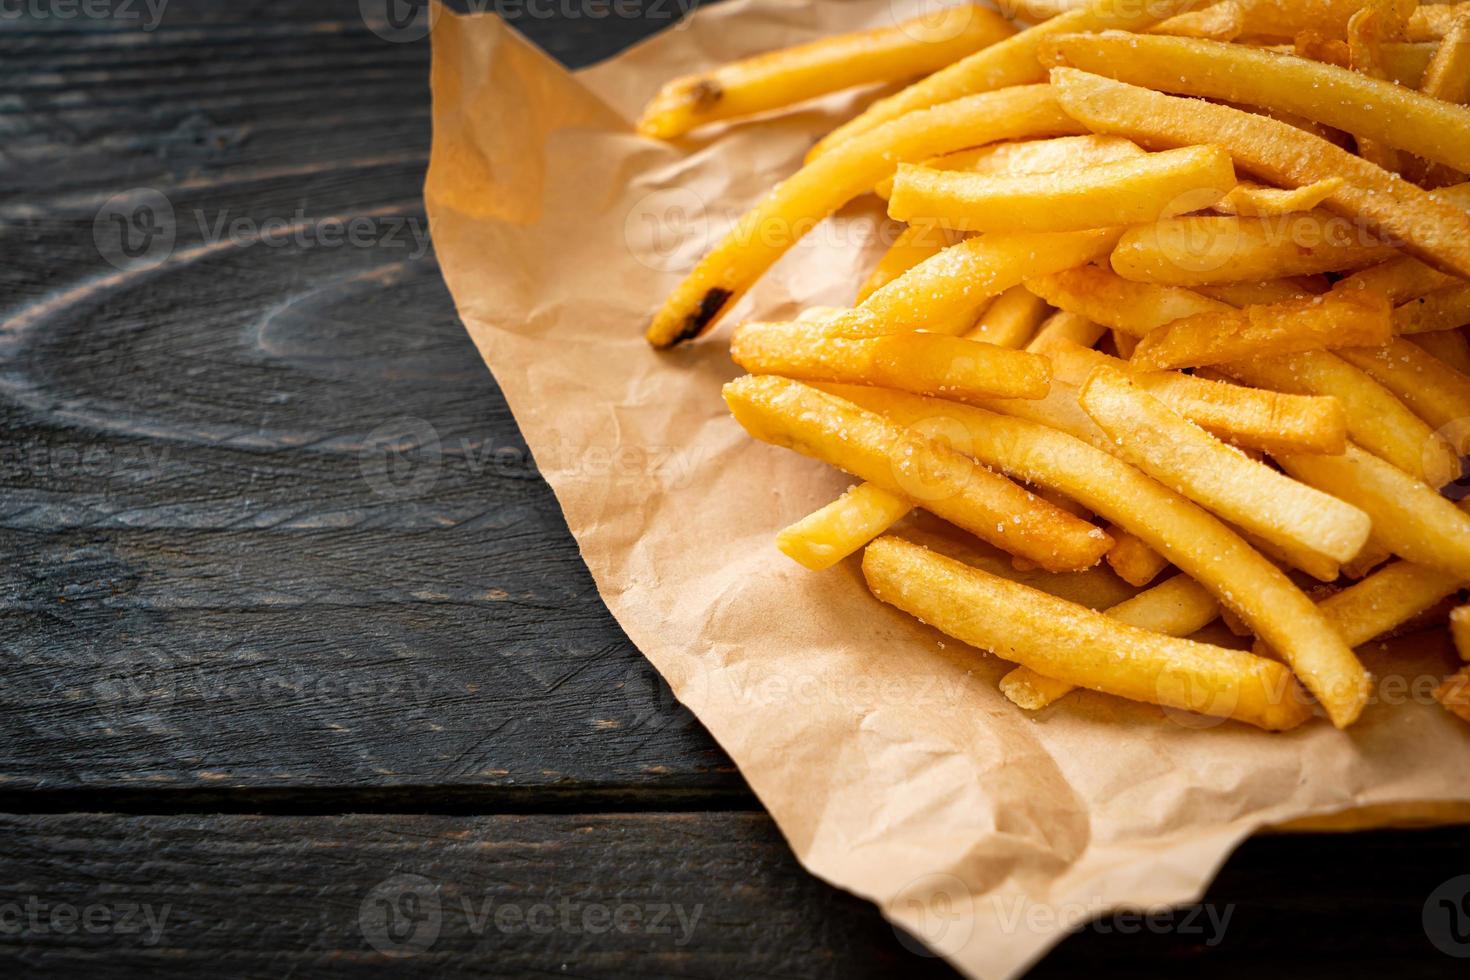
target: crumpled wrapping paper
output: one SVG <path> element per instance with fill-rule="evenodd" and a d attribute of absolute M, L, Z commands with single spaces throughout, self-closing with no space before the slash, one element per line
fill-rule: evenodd
<path fill-rule="evenodd" d="M 1470 731 L 1427 697 L 1452 660 L 1439 634 L 1373 647 L 1364 657 L 1380 679 L 1377 704 L 1346 734 L 1320 720 L 1280 736 L 1079 691 L 1034 717 L 1011 706 L 996 689 L 1007 664 L 948 639 L 869 596 L 854 559 L 824 574 L 803 570 L 775 550 L 775 531 L 837 495 L 851 481 L 816 462 L 749 439 L 724 410 L 718 387 L 736 374 L 723 339 L 741 316 L 786 317 L 809 305 L 846 305 L 892 231 L 873 202 L 860 202 L 808 235 L 704 342 L 660 355 L 641 339 L 647 318 L 684 271 L 758 196 L 795 169 L 810 143 L 876 93 L 848 93 L 667 145 L 636 137 L 628 120 L 666 78 L 733 58 L 918 13 L 922 0 L 735 0 L 712 7 L 610 61 L 572 76 L 491 15 L 458 17 L 440 9 L 433 33 L 433 150 L 425 191 L 438 257 L 464 323 L 501 387 L 612 614 L 734 760 L 807 869 L 878 904 L 886 916 L 972 977 L 1015 976 L 1083 920 L 1115 908 L 1193 902 L 1240 840 L 1270 825 L 1358 827 L 1470 818 Z"/>

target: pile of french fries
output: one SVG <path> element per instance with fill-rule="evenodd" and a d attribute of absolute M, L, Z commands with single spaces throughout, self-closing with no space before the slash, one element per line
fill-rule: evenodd
<path fill-rule="evenodd" d="M 653 317 L 647 339 L 661 349 L 700 337 L 803 233 L 862 195 L 878 194 L 902 230 L 847 309 L 812 308 L 790 322 L 743 322 L 733 330 L 732 357 L 748 373 L 723 389 L 731 413 L 753 437 L 826 462 L 863 482 L 778 534 L 779 549 L 808 568 L 824 569 L 858 552 L 872 594 L 951 636 L 1017 664 L 1000 687 L 1021 709 L 1040 710 L 1078 687 L 1274 730 L 1292 729 L 1320 711 L 1339 729 L 1355 723 L 1372 697 L 1373 681 L 1354 648 L 1399 631 L 1447 622 L 1460 657 L 1470 662 L 1470 605 L 1457 605 L 1470 578 L 1470 512 L 1456 500 L 1470 433 L 1470 181 L 1470 5 L 1380 0 L 1024 0 L 1019 24 L 979 5 L 779 51 L 669 83 L 647 107 L 639 130 L 666 139 L 852 86 L 912 81 L 832 132 L 696 265 Z M 917 507 L 1009 554 L 1009 563 L 963 561 L 889 532 Z M 1101 611 L 1058 596 L 1076 575 L 1121 577 L 1137 594 Z M 1447 665 L 1437 699 L 1470 722 L 1470 666 Z"/>

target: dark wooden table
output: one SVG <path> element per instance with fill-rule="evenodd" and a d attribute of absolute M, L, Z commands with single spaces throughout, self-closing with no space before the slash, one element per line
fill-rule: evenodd
<path fill-rule="evenodd" d="M 0 6 L 0 737 L 0 955 L 6 974 L 324 975 L 348 968 L 395 974 L 868 976 L 946 974 L 863 903 L 804 874 L 728 759 L 653 673 L 608 615 L 499 394 L 458 323 L 434 261 L 419 194 L 429 144 L 428 43 L 370 28 L 353 0 L 168 0 L 158 21 L 143 0 L 5 0 Z M 1033 974 L 1126 976 L 1184 968 L 1202 976 L 1450 976 L 1467 965 L 1436 950 L 1421 924 L 1426 900 L 1441 881 L 1470 871 L 1470 834 L 1447 831 L 1260 838 L 1232 859 L 1206 901 L 1232 915 L 1222 940 L 1195 929 L 1111 920 L 1072 937 Z M 569 65 L 588 64 L 667 24 L 678 0 L 520 0 L 502 6 L 531 37 Z M 385 438 L 408 430 L 428 443 L 422 452 L 387 454 Z"/>

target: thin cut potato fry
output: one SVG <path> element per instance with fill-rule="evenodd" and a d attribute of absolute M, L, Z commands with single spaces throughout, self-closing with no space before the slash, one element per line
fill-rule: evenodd
<path fill-rule="evenodd" d="M 1457 652 L 1462 660 L 1470 661 L 1470 605 L 1460 605 L 1451 611 L 1448 620 L 1453 641 Z"/>
<path fill-rule="evenodd" d="M 1111 268 L 1126 279 L 1149 283 L 1186 286 L 1239 282 L 1253 282 L 1284 276 L 1300 276 L 1352 270 L 1394 259 L 1399 253 L 1347 219 L 1318 210 L 1264 218 L 1204 215 L 1181 216 L 1131 228 L 1124 234 L 1111 258 Z"/>
<path fill-rule="evenodd" d="M 1417 7 L 1409 19 L 1407 34 L 1410 41 L 1436 40 L 1445 38 L 1459 20 L 1470 14 L 1470 3 L 1448 4 L 1430 3 Z"/>
<path fill-rule="evenodd" d="M 1461 331 L 1454 330 L 1446 330 L 1413 335 L 1409 338 L 1410 342 L 1422 349 L 1447 366 L 1463 375 L 1470 377 L 1470 342 Z"/>
<path fill-rule="evenodd" d="M 1351 70 L 1376 80 L 1386 80 L 1388 76 L 1381 48 L 1382 41 L 1395 33 L 1393 21 L 1397 21 L 1397 35 L 1403 34 L 1403 18 L 1388 16 L 1392 6 L 1386 3 L 1378 3 L 1359 11 L 1350 18 L 1347 27 L 1347 41 Z M 1358 155 L 1384 169 L 1399 173 L 1404 173 L 1405 157 L 1394 147 L 1369 135 L 1355 135 Z"/>
<path fill-rule="evenodd" d="M 1413 411 L 1438 431 L 1470 418 L 1470 379 L 1406 340 L 1398 339 L 1385 346 L 1374 348 L 1343 348 L 1338 355 L 1368 374 L 1395 394 Z M 1456 446 L 1460 452 L 1470 452 L 1470 446 Z"/>
<path fill-rule="evenodd" d="M 1346 414 L 1339 400 L 1329 397 L 1289 394 L 1172 372 L 1131 371 L 1132 383 L 1217 437 L 1240 447 L 1269 451 L 1333 453 L 1343 452 L 1347 437 Z M 1052 360 L 1054 377 L 1080 386 L 1099 365 L 1130 372 L 1131 364 L 1076 344 L 1054 344 L 1042 351 Z"/>
<path fill-rule="evenodd" d="M 837 35 L 725 64 L 711 71 L 677 78 L 665 84 L 644 109 L 636 128 L 642 135 L 671 140 L 705 124 L 766 112 L 840 90 L 879 82 L 904 80 L 936 71 L 956 60 L 1013 35 L 1016 29 L 1001 15 L 985 7 L 973 4 L 938 9 L 887 27 Z"/>
<path fill-rule="evenodd" d="M 1043 324 L 1026 348 L 1028 352 L 1039 353 L 1044 352 L 1059 344 L 1070 344 L 1089 347 L 1101 338 L 1107 329 L 1081 316 L 1065 311 L 1058 311 Z"/>
<path fill-rule="evenodd" d="M 853 487 L 835 500 L 784 529 L 777 535 L 776 544 L 781 551 L 810 570 L 822 570 L 830 567 L 861 548 L 908 514 L 913 507 L 910 502 L 871 483 L 864 483 Z"/>
<path fill-rule="evenodd" d="M 877 414 L 799 382 L 771 376 L 747 376 L 728 383 L 723 389 L 726 401 L 738 422 L 755 438 L 816 458 L 914 503 L 1003 550 L 1030 559 L 1049 571 L 1079 570 L 1095 566 L 1112 542 L 1100 529 L 1044 501 L 996 473 L 921 433 L 905 430 Z"/>
<path fill-rule="evenodd" d="M 1331 177 L 1289 190 L 1243 181 L 1212 207 L 1223 214 L 1253 217 L 1267 217 L 1309 211 L 1322 204 L 1344 184 L 1342 178 Z"/>
<path fill-rule="evenodd" d="M 1018 284 L 1029 271 L 1049 272 L 1082 264 L 1106 254 L 1117 240 L 1119 230 L 1101 230 L 1031 235 L 987 235 L 966 240 L 921 263 L 870 295 L 861 305 L 833 320 L 828 328 L 833 335 L 867 337 L 903 332 L 953 321 L 956 316 Z"/>
<path fill-rule="evenodd" d="M 1439 100 L 1462 105 L 1470 101 L 1470 6 L 1444 34 L 1443 39 L 1425 71 L 1419 87 L 1423 93 Z"/>
<path fill-rule="evenodd" d="M 1146 152 L 1131 141 L 1118 137 L 1089 134 L 1020 142 L 1005 142 L 959 151 L 924 161 L 921 166 L 931 169 L 979 174 L 1012 176 L 1082 169 L 1100 164 L 1144 156 Z M 893 180 L 887 177 L 874 188 L 875 193 L 886 200 L 891 196 Z"/>
<path fill-rule="evenodd" d="M 1027 287 L 1053 305 L 1134 337 L 1139 338 L 1168 323 L 1194 314 L 1230 311 L 1229 305 L 1184 288 L 1150 285 L 1130 281 L 1107 269 L 1094 265 L 1079 265 L 1056 273 L 1029 275 L 1026 280 Z"/>
<path fill-rule="evenodd" d="M 1373 540 L 1409 561 L 1441 569 L 1463 580 L 1470 580 L 1470 516 L 1439 495 L 1434 489 L 1351 444 L 1340 456 L 1282 455 L 1275 458 L 1292 477 L 1365 511 L 1373 521 Z"/>
<path fill-rule="evenodd" d="M 1173 36 L 1203 38 L 1220 41 L 1232 41 L 1246 31 L 1247 25 L 1244 10 L 1232 0 L 1223 0 L 1199 10 L 1188 11 L 1174 16 L 1150 29 L 1148 33 Z"/>
<path fill-rule="evenodd" d="M 1008 288 L 993 300 L 972 328 L 964 335 L 967 339 L 991 343 L 1001 347 L 1019 349 L 1024 347 L 1047 314 L 1048 305 L 1020 284 Z"/>
<path fill-rule="evenodd" d="M 1105 556 L 1105 560 L 1118 576 L 1130 585 L 1141 587 L 1148 584 L 1169 565 L 1168 561 L 1137 537 L 1115 525 L 1111 525 L 1107 531 L 1114 539 L 1114 545 Z"/>
<path fill-rule="evenodd" d="M 1367 514 L 1327 494 L 1300 484 L 1230 448 L 1134 385 L 1123 372 L 1105 366 L 1096 368 L 1080 392 L 1081 406 L 1114 441 L 1114 454 L 1237 526 L 1287 548 L 1305 550 L 1340 563 L 1355 556 L 1367 540 L 1372 526 Z"/>
<path fill-rule="evenodd" d="M 966 643 L 1025 666 L 1045 676 L 1124 698 L 1243 721 L 1268 730 L 1285 730 L 1304 722 L 1311 713 L 1284 666 L 1273 660 L 1132 627 L 1104 615 L 957 562 L 899 538 L 888 536 L 876 540 L 864 553 L 863 572 L 873 595 Z"/>
<path fill-rule="evenodd" d="M 921 262 L 958 243 L 963 237 L 958 233 L 928 222 L 917 222 L 906 226 L 882 257 L 872 272 L 859 289 L 856 299 L 860 303 L 878 289 L 897 278 Z"/>
<path fill-rule="evenodd" d="M 1215 204 L 1237 184 L 1229 154 L 1215 147 L 1197 146 L 1183 148 L 1078 170 L 1015 176 L 995 176 L 936 170 L 900 163 L 888 207 L 890 217 L 905 221 L 930 220 L 967 231 L 1013 233 L 1017 232 L 1072 231 L 1157 220 Z"/>
<path fill-rule="evenodd" d="M 697 337 L 737 298 L 812 227 L 892 173 L 899 162 L 916 162 L 945 152 L 993 140 L 1079 133 L 1083 129 L 1061 111 L 1047 85 L 1035 85 L 976 95 L 897 120 L 802 168 L 773 189 L 758 205 L 744 215 L 673 291 L 651 322 L 646 335 L 653 346 L 663 349 Z"/>
<path fill-rule="evenodd" d="M 1176 576 L 1106 611 L 1104 615 L 1126 625 L 1168 636 L 1187 637 L 1205 627 L 1219 615 L 1219 605 L 1210 593 L 1185 575 Z M 1039 674 L 1027 667 L 1016 667 L 1001 679 L 1000 689 L 1013 703 L 1028 710 L 1040 710 L 1074 690 L 1073 685 Z"/>
<path fill-rule="evenodd" d="M 1200 285 L 1196 287 L 1198 292 L 1208 297 L 1239 308 L 1254 305 L 1268 305 L 1295 298 L 1325 293 L 1330 287 L 1325 278 L 1318 276 L 1303 276 L 1267 280 L 1258 282 L 1226 283 Z"/>
<path fill-rule="evenodd" d="M 1461 284 L 1439 289 L 1409 301 L 1395 308 L 1393 316 L 1395 332 L 1402 334 L 1413 334 L 1453 329 L 1470 324 L 1470 284 Z"/>
<path fill-rule="evenodd" d="M 1438 569 L 1402 561 L 1395 561 L 1346 589 L 1335 593 L 1318 603 L 1318 607 L 1349 646 L 1357 647 L 1397 628 L 1459 590 L 1461 583 L 1452 575 Z M 1265 644 L 1257 644 L 1256 652 L 1264 653 Z"/>
<path fill-rule="evenodd" d="M 1434 697 L 1448 710 L 1463 720 L 1470 722 L 1470 667 L 1466 667 L 1447 678 L 1434 692 Z"/>
<path fill-rule="evenodd" d="M 1155 370 L 1212 365 L 1250 357 L 1296 353 L 1327 348 L 1382 345 L 1392 338 L 1391 309 L 1385 297 L 1365 291 L 1350 290 L 1219 313 L 1198 314 L 1166 325 L 1142 338 L 1130 362 L 1138 369 Z"/>
<path fill-rule="evenodd" d="M 1364 448 L 1412 476 L 1440 486 L 1459 466 L 1448 444 L 1436 438 L 1433 429 L 1389 391 L 1364 372 L 1326 350 L 1284 356 L 1241 360 L 1218 366 L 1221 372 L 1244 383 L 1277 391 L 1335 397 L 1345 408 L 1349 437 Z"/>
<path fill-rule="evenodd" d="M 924 333 L 897 334 L 863 339 L 827 337 L 817 328 L 804 324 L 750 322 L 735 330 L 731 346 L 732 360 L 752 374 L 773 374 L 800 380 L 877 385 L 917 393 L 964 400 L 1044 397 L 1049 387 L 1049 364 L 1043 356 L 963 339 Z"/>
<path fill-rule="evenodd" d="M 837 128 L 817 143 L 807 156 L 808 163 L 894 120 L 972 95 L 1044 81 L 1047 75 L 1036 57 L 1043 40 L 1052 35 L 1079 31 L 1143 29 L 1193 5 L 1198 0 L 1155 0 L 1149 3 L 1121 4 L 1114 0 L 1092 0 L 1088 5 L 1026 30 L 956 62 L 886 98 L 878 100 L 857 117 Z M 1006 137 L 970 140 L 972 146 Z"/>
<path fill-rule="evenodd" d="M 1368 679 L 1360 664 L 1308 599 L 1285 574 L 1212 514 L 1109 453 L 1110 439 L 1082 411 L 1075 396 L 1056 383 L 1046 400 L 997 400 L 993 406 L 1005 416 L 969 406 L 874 388 L 828 388 L 902 424 L 928 429 L 937 424 L 965 439 L 969 455 L 1029 483 L 1053 487 L 1141 539 L 1204 587 L 1279 650 L 1323 704 L 1335 725 L 1344 728 L 1356 719 L 1368 697 Z"/>
<path fill-rule="evenodd" d="M 1470 168 L 1470 111 L 1380 78 L 1312 60 L 1241 45 L 1186 38 L 1111 33 L 1054 36 L 1043 45 L 1040 58 L 1049 65 L 1064 65 L 1145 88 L 1263 107 L 1293 113 L 1463 171 Z"/>
<path fill-rule="evenodd" d="M 1470 215 L 1334 145 L 1278 121 L 1225 106 L 1161 94 L 1069 68 L 1053 68 L 1051 77 L 1056 96 L 1065 110 L 1094 131 L 1126 136 L 1152 148 L 1209 143 L 1228 150 L 1239 168 L 1278 186 L 1296 187 L 1334 176 L 1346 181 L 1327 201 L 1331 210 L 1354 217 L 1430 265 L 1450 274 L 1470 277 Z M 1172 38 L 1145 38 L 1151 41 L 1179 42 Z M 1307 271 L 1282 269 L 1276 275 Z"/>

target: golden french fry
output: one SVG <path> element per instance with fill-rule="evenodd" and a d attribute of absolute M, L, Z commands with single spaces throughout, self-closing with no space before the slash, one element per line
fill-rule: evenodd
<path fill-rule="evenodd" d="M 1146 88 L 1290 112 L 1461 170 L 1470 169 L 1470 111 L 1383 79 L 1320 62 L 1246 46 L 1199 39 L 1111 33 L 1053 36 L 1042 46 L 1041 59 L 1050 65 L 1064 65 Z M 1345 203 L 1345 192 L 1333 195 L 1331 199 Z M 1357 179 L 1345 172 L 1337 175 L 1352 180 Z"/>
<path fill-rule="evenodd" d="M 1047 393 L 1050 373 L 1045 357 L 978 342 L 934 334 L 912 333 L 857 339 L 824 336 L 820 327 L 796 323 L 751 323 L 738 327 L 731 341 L 732 360 L 752 374 L 773 374 L 800 380 L 877 385 L 917 393 L 970 401 L 988 398 L 1041 398 Z"/>
<path fill-rule="evenodd" d="M 904 80 L 936 71 L 960 58 L 1013 35 L 1016 30 L 1001 14 L 974 4 L 943 8 L 882 28 L 842 34 L 732 62 L 706 72 L 677 78 L 665 84 L 644 109 L 636 128 L 642 135 L 671 140 L 705 124 L 771 111 L 844 89 L 879 82 Z"/>
<path fill-rule="evenodd" d="M 913 505 L 906 499 L 895 495 L 871 483 L 864 483 L 851 488 L 835 500 L 781 531 L 776 538 L 777 547 L 784 553 L 809 569 L 823 570 L 854 553 L 909 513 Z"/>
<path fill-rule="evenodd" d="M 875 388 L 828 388 L 901 424 L 928 430 L 937 419 L 965 442 L 970 456 L 1026 482 L 1056 489 L 1132 533 L 1210 591 L 1278 650 L 1324 705 L 1336 726 L 1344 727 L 1357 718 L 1368 696 L 1368 679 L 1357 660 L 1308 599 L 1285 574 L 1212 514 L 1108 452 L 1112 440 L 1090 420 L 1064 384 L 1057 383 L 1043 401 L 997 400 L 992 406 L 1004 416 L 979 408 Z"/>
<path fill-rule="evenodd" d="M 1042 353 L 1059 344 L 1070 344 L 1089 347 L 1100 339 L 1107 329 L 1085 318 L 1066 311 L 1059 311 L 1049 317 L 1026 347 L 1029 352 Z"/>
<path fill-rule="evenodd" d="M 1246 30 L 1245 12 L 1240 5 L 1230 0 L 1223 0 L 1199 10 L 1187 11 L 1176 15 L 1150 29 L 1148 33 L 1184 37 L 1203 38 L 1226 42 L 1234 40 Z"/>
<path fill-rule="evenodd" d="M 1452 610 L 1449 615 L 1449 624 L 1452 637 L 1456 650 L 1462 660 L 1470 661 L 1470 606 L 1462 605 Z"/>
<path fill-rule="evenodd" d="M 1002 347 L 1017 349 L 1023 348 L 1047 314 L 1048 308 L 1046 303 L 1026 289 L 1024 285 L 1016 285 L 1007 289 L 993 300 L 972 328 L 965 335 L 967 339 L 987 342 Z"/>
<path fill-rule="evenodd" d="M 1144 156 L 1146 152 L 1131 141 L 1117 137 L 1090 134 L 1020 142 L 1006 142 L 963 150 L 923 161 L 924 168 L 979 174 L 1012 176 L 1084 169 L 1091 166 Z M 893 179 L 887 178 L 875 185 L 874 192 L 886 200 L 891 196 Z"/>
<path fill-rule="evenodd" d="M 874 292 L 859 306 L 832 321 L 828 329 L 836 336 L 869 337 L 903 332 L 949 322 L 981 302 L 1021 283 L 1022 276 L 1034 271 L 1044 273 L 1086 263 L 1107 253 L 1116 241 L 1120 231 L 1103 229 L 1091 231 L 1024 235 L 989 235 L 972 238 L 946 249 Z"/>
<path fill-rule="evenodd" d="M 1074 344 L 1055 344 L 1041 352 L 1051 359 L 1054 377 L 1080 386 L 1099 365 L 1130 372 L 1132 383 L 1219 438 L 1240 447 L 1270 451 L 1329 453 L 1342 452 L 1347 440 L 1346 413 L 1337 398 L 1289 394 L 1257 388 L 1251 388 L 1179 373 L 1135 371 L 1129 363 Z"/>
<path fill-rule="evenodd" d="M 1243 721 L 1270 730 L 1286 730 L 1306 720 L 1310 712 L 1284 667 L 1276 661 L 1144 630 L 944 557 L 912 543 L 891 536 L 878 539 L 864 552 L 863 571 L 873 595 L 966 643 L 991 652 L 1053 678 L 1126 698 Z"/>
<path fill-rule="evenodd" d="M 1414 479 L 1396 467 L 1350 444 L 1346 452 L 1339 456 L 1281 455 L 1275 458 L 1292 477 L 1359 508 L 1372 518 L 1374 541 L 1407 560 L 1446 571 L 1463 580 L 1470 580 L 1470 516 L 1439 495 L 1431 486 Z"/>
<path fill-rule="evenodd" d="M 1470 7 L 1449 27 L 1424 73 L 1419 89 L 1426 95 L 1447 102 L 1462 105 L 1470 101 Z"/>
<path fill-rule="evenodd" d="M 1279 540 L 1271 540 L 1232 524 L 1232 528 L 1238 533 L 1255 549 L 1284 570 L 1296 569 L 1324 583 L 1336 582 L 1342 573 L 1340 563 L 1320 553 Z M 1245 635 L 1251 631 L 1247 630 L 1239 635 Z"/>
<path fill-rule="evenodd" d="M 1376 80 L 1386 80 L 1388 76 L 1381 47 L 1383 41 L 1396 33 L 1401 37 L 1404 27 L 1403 18 L 1388 16 L 1392 6 L 1382 2 L 1359 11 L 1349 18 L 1346 34 L 1351 70 Z M 1398 173 L 1404 172 L 1405 157 L 1391 145 L 1368 135 L 1356 135 L 1355 139 L 1358 155 L 1382 168 Z"/>
<path fill-rule="evenodd" d="M 1205 627 L 1219 615 L 1219 605 L 1210 593 L 1185 575 L 1177 575 L 1162 583 L 1106 610 L 1105 615 L 1126 625 L 1168 636 L 1187 637 Z M 1027 667 L 1016 667 L 1001 679 L 1000 688 L 1010 701 L 1027 710 L 1040 710 L 1074 690 L 1073 685 L 1039 674 Z"/>
<path fill-rule="evenodd" d="M 1408 340 L 1447 366 L 1463 375 L 1470 376 L 1470 342 L 1461 331 L 1446 330 L 1412 335 Z"/>
<path fill-rule="evenodd" d="M 923 508 L 1007 552 L 1030 559 L 1051 572 L 1084 569 L 1095 565 L 1113 542 L 1099 529 L 1044 501 L 994 472 L 919 432 L 905 430 L 877 414 L 802 383 L 772 376 L 744 376 L 724 386 L 724 398 L 738 422 L 755 438 L 817 458 Z"/>
<path fill-rule="evenodd" d="M 1238 167 L 1278 186 L 1297 187 L 1331 177 L 1341 177 L 1346 181 L 1327 201 L 1333 211 L 1350 215 L 1420 259 L 1448 274 L 1470 277 L 1470 215 L 1334 145 L 1278 121 L 1222 105 L 1165 95 L 1070 68 L 1052 68 L 1052 86 L 1063 108 L 1094 131 L 1127 136 L 1155 148 L 1210 143 L 1230 151 Z M 1141 38 L 1146 41 L 1210 44 L 1170 38 Z M 1280 269 L 1274 275 L 1324 270 Z M 1268 278 L 1254 273 L 1250 279 Z"/>
<path fill-rule="evenodd" d="M 1374 541 L 1370 537 L 1369 541 L 1354 559 L 1340 567 L 1342 574 L 1349 578 L 1356 580 L 1361 579 L 1392 558 L 1392 552 L 1386 548 Z"/>
<path fill-rule="evenodd" d="M 1152 285 L 1130 281 L 1107 269 L 1094 265 L 1079 265 L 1056 273 L 1029 275 L 1026 280 L 1027 288 L 1053 305 L 1134 337 L 1140 337 L 1170 322 L 1199 313 L 1225 312 L 1231 309 L 1229 305 L 1184 288 Z"/>
<path fill-rule="evenodd" d="M 1151 221 L 1212 206 L 1237 184 L 1229 154 L 1216 148 L 1198 145 L 1077 170 L 1017 176 L 994 176 L 932 169 L 906 164 L 899 165 L 889 204 L 889 216 L 903 221 L 934 221 L 963 230 L 997 233 L 1071 231 Z"/>
<path fill-rule="evenodd" d="M 1295 298 L 1326 293 L 1330 287 L 1325 278 L 1320 276 L 1301 276 L 1253 282 L 1206 284 L 1196 287 L 1198 292 L 1208 297 L 1239 308 L 1254 305 L 1268 305 Z"/>
<path fill-rule="evenodd" d="M 1344 36 L 1348 19 L 1358 11 L 1372 5 L 1376 0 L 1238 0 L 1243 4 L 1248 34 L 1257 36 L 1293 38 L 1305 31 L 1338 39 Z"/>
<path fill-rule="evenodd" d="M 1168 561 L 1134 535 L 1112 524 L 1107 531 L 1114 539 L 1114 545 L 1105 556 L 1105 560 L 1118 576 L 1131 585 L 1139 587 L 1147 585 L 1169 565 Z"/>
<path fill-rule="evenodd" d="M 1227 520 L 1267 540 L 1291 549 L 1301 549 L 1340 562 L 1353 558 L 1367 541 L 1371 526 L 1368 515 L 1330 495 L 1299 484 L 1235 451 L 1134 385 L 1124 373 L 1104 365 L 1095 369 L 1080 392 L 1081 406 L 1113 440 L 1116 455 Z"/>
<path fill-rule="evenodd" d="M 908 224 L 897 237 L 859 290 L 856 299 L 860 303 L 874 292 L 920 263 L 962 240 L 963 236 L 959 233 L 928 222 Z"/>
<path fill-rule="evenodd" d="M 1447 709 L 1463 720 L 1470 722 L 1470 667 L 1466 667 L 1451 676 L 1435 690 L 1434 696 Z"/>
<path fill-rule="evenodd" d="M 1246 181 L 1240 183 L 1213 206 L 1215 210 L 1225 214 L 1252 217 L 1268 217 L 1310 211 L 1320 205 L 1343 185 L 1342 178 L 1333 177 L 1324 179 L 1293 189 L 1281 189 Z"/>
<path fill-rule="evenodd" d="M 1462 583 L 1453 576 L 1441 570 L 1404 561 L 1395 561 L 1346 589 L 1333 594 L 1318 603 L 1318 608 L 1349 645 L 1357 647 L 1393 630 L 1434 606 L 1442 600 L 1458 591 Z M 1264 644 L 1257 644 L 1257 653 L 1264 652 Z"/>
<path fill-rule="evenodd" d="M 1396 332 L 1405 335 L 1453 329 L 1470 324 L 1470 285 L 1450 285 L 1411 300 L 1395 308 L 1393 315 L 1393 325 Z"/>
<path fill-rule="evenodd" d="M 1448 4 L 1431 3 L 1417 7 L 1409 18 L 1407 34 L 1410 41 L 1435 40 L 1445 38 L 1457 22 L 1470 14 L 1470 3 Z"/>
<path fill-rule="evenodd" d="M 949 151 L 994 140 L 1081 132 L 1081 126 L 1061 112 L 1048 86 L 1034 85 L 981 94 L 898 119 L 807 165 L 773 189 L 758 205 L 744 215 L 716 246 L 704 256 L 667 299 L 648 327 L 647 338 L 654 347 L 666 348 L 698 336 L 769 267 L 816 224 L 890 174 L 899 162 L 915 162 Z"/>
<path fill-rule="evenodd" d="M 1158 0 L 1145 4 L 1121 4 L 1113 0 L 1092 0 L 1087 6 L 1064 14 L 960 60 L 894 94 L 875 102 L 856 118 L 839 127 L 816 144 L 807 157 L 808 163 L 894 120 L 974 94 L 1044 81 L 1047 76 L 1036 55 L 1044 39 L 1051 35 L 1078 31 L 1143 29 L 1189 7 L 1196 0 Z M 1005 137 L 972 140 L 968 145 L 973 146 Z"/>
<path fill-rule="evenodd" d="M 1349 290 L 1225 312 L 1199 314 L 1165 325 L 1142 338 L 1130 363 L 1138 369 L 1153 370 L 1221 364 L 1249 357 L 1269 356 L 1340 347 L 1381 345 L 1392 338 L 1391 307 L 1383 296 L 1362 290 Z"/>
<path fill-rule="evenodd" d="M 1255 282 L 1272 278 L 1352 270 L 1391 260 L 1398 252 L 1349 220 L 1319 210 L 1262 218 L 1198 215 L 1182 216 L 1128 229 L 1110 258 L 1113 270 L 1126 279 L 1155 284 L 1189 286 L 1238 282 Z"/>
<path fill-rule="evenodd" d="M 1385 346 L 1373 348 L 1344 348 L 1338 355 L 1368 374 L 1399 397 L 1407 406 L 1429 424 L 1441 430 L 1458 423 L 1470 430 L 1470 379 L 1406 340 L 1396 339 Z M 1470 446 L 1456 446 L 1460 452 L 1470 452 Z"/>

